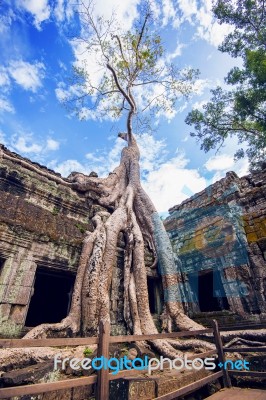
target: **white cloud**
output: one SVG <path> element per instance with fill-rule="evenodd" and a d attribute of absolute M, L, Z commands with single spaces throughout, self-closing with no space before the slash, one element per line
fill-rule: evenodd
<path fill-rule="evenodd" d="M 237 174 L 240 177 L 249 174 L 249 162 L 247 158 L 245 158 L 238 160 L 234 165 L 234 169 L 233 169 Z"/>
<path fill-rule="evenodd" d="M 102 16 L 106 19 L 110 19 L 114 11 L 119 25 L 124 27 L 129 30 L 134 20 L 137 16 L 137 6 L 140 0 L 114 0 L 110 1 L 102 0 L 96 0 L 94 10 L 96 16 Z M 85 1 L 85 4 L 89 2 Z"/>
<path fill-rule="evenodd" d="M 194 103 L 193 103 L 192 107 L 193 109 L 197 109 L 201 111 L 203 111 L 204 108 L 203 107 L 207 102 L 207 100 L 203 100 L 201 101 L 197 101 Z"/>
<path fill-rule="evenodd" d="M 219 153 L 214 156 L 210 157 L 207 161 L 204 166 L 205 166 L 207 170 L 215 173 L 213 179 L 215 181 L 225 176 L 226 172 L 233 171 L 240 177 L 249 173 L 249 163 L 247 157 L 241 159 L 236 161 L 234 159 L 234 155 L 239 148 L 238 138 L 235 136 L 226 139 L 222 148 Z M 247 148 L 247 144 L 243 143 L 242 142 L 241 146 L 245 151 Z"/>
<path fill-rule="evenodd" d="M 64 63 L 60 60 L 58 60 L 58 63 L 61 70 L 63 70 L 67 71 L 67 67 L 66 67 L 65 63 Z"/>
<path fill-rule="evenodd" d="M 170 0 L 162 0 L 162 17 L 161 15 L 162 21 L 162 25 L 165 26 L 172 20 L 176 23 L 174 24 L 177 25 L 178 24 L 177 20 L 176 9 L 174 6 L 173 2 Z"/>
<path fill-rule="evenodd" d="M 207 41 L 211 44 L 217 47 L 222 43 L 226 35 L 228 35 L 233 29 L 231 25 L 225 24 L 220 25 L 219 23 L 215 21 L 208 25 L 202 25 L 198 26 L 197 32 L 197 36 Z"/>
<path fill-rule="evenodd" d="M 206 167 L 208 171 L 220 170 L 222 171 L 227 170 L 232 167 L 233 167 L 234 163 L 234 159 L 233 156 L 230 156 L 225 154 L 221 154 L 219 155 L 213 156 L 206 161 L 205 166 Z"/>
<path fill-rule="evenodd" d="M 182 50 L 185 46 L 185 44 L 179 43 L 177 43 L 175 50 L 170 53 L 168 53 L 166 57 L 166 61 L 169 62 L 173 61 L 174 59 L 182 54 Z"/>
<path fill-rule="evenodd" d="M 8 73 L 4 67 L 0 67 L 0 86 L 4 87 L 6 91 L 6 89 L 10 86 L 10 79 Z"/>
<path fill-rule="evenodd" d="M 57 141 L 53 139 L 49 138 L 48 138 L 46 142 L 46 150 L 52 150 L 54 151 L 59 149 L 60 143 Z"/>
<path fill-rule="evenodd" d="M 215 19 L 212 12 L 212 0 L 203 0 L 199 1 L 195 0 L 179 0 L 178 5 L 181 12 L 181 22 L 189 21 L 191 25 L 194 25 L 196 29 L 196 36 L 207 41 L 212 45 L 216 47 L 221 44 L 225 36 L 233 30 L 233 26 L 226 24 L 219 24 Z"/>
<path fill-rule="evenodd" d="M 0 113 L 4 112 L 8 112 L 15 113 L 15 110 L 13 106 L 9 101 L 8 99 L 1 97 L 0 98 Z"/>
<path fill-rule="evenodd" d="M 49 19 L 51 11 L 50 7 L 48 3 L 48 0 L 17 0 L 17 4 L 22 8 L 28 12 L 31 13 L 34 19 L 34 24 L 39 31 L 41 28 L 41 23 L 46 20 Z"/>
<path fill-rule="evenodd" d="M 63 177 L 67 177 L 72 172 L 77 171 L 75 172 L 80 172 L 86 174 L 87 174 L 92 171 L 91 170 L 87 170 L 87 168 L 78 161 L 76 160 L 71 160 L 71 159 L 65 161 L 61 163 L 57 163 L 57 161 L 56 160 L 52 160 L 52 161 L 48 163 L 48 167 L 55 170 L 55 171 L 60 173 Z"/>
<path fill-rule="evenodd" d="M 210 80 L 208 79 L 197 79 L 194 84 L 193 89 L 194 87 L 194 91 L 197 95 L 201 95 L 205 92 L 203 91 L 210 86 Z"/>
<path fill-rule="evenodd" d="M 18 129 L 18 133 L 11 135 L 10 140 L 6 141 L 6 145 L 10 147 L 14 151 L 26 156 L 30 155 L 32 157 L 37 156 L 42 158 L 50 152 L 55 151 L 59 149 L 60 143 L 57 141 L 49 137 L 45 138 L 41 137 L 40 139 L 36 138 L 32 133 L 23 131 L 22 129 Z"/>
<path fill-rule="evenodd" d="M 5 10 L 5 13 L 1 14 L 0 17 L 0 34 L 2 35 L 9 31 L 13 20 L 16 18 L 15 14 L 11 8 L 10 6 L 9 8 Z"/>
<path fill-rule="evenodd" d="M 145 134 L 137 137 L 141 155 L 140 162 L 142 184 L 145 190 L 151 198 L 156 207 L 159 212 L 166 212 L 171 207 L 181 202 L 190 196 L 202 190 L 208 185 L 224 177 L 227 171 L 235 171 L 240 177 L 248 173 L 248 163 L 246 159 L 234 162 L 233 155 L 223 154 L 211 157 L 206 163 L 205 166 L 208 171 L 213 172 L 213 177 L 208 183 L 198 170 L 188 168 L 189 160 L 185 157 L 183 153 L 177 152 L 174 157 L 169 158 L 166 149 L 166 143 L 162 140 L 158 140 L 153 136 Z M 85 163 L 72 159 L 59 163 L 55 160 L 49 163 L 49 167 L 54 169 L 64 176 L 68 176 L 72 171 L 76 171 L 88 174 L 92 171 L 96 171 L 100 177 L 107 176 L 119 163 L 122 148 L 125 146 L 125 142 L 117 137 L 113 148 L 109 151 L 103 150 L 87 153 Z"/>
<path fill-rule="evenodd" d="M 29 90 L 33 92 L 36 92 L 38 88 L 42 86 L 42 80 L 44 77 L 44 73 L 45 69 L 44 64 L 40 62 L 36 62 L 32 64 L 21 60 L 19 61 L 11 61 L 7 69 L 10 75 L 15 81 L 18 85 L 22 86 L 25 90 Z"/>
<path fill-rule="evenodd" d="M 182 13 L 182 19 L 190 21 L 191 24 L 192 22 L 192 16 L 196 15 L 197 13 L 197 1 L 195 0 L 179 0 L 178 5 Z"/>
<path fill-rule="evenodd" d="M 64 4 L 64 0 L 58 0 L 56 5 L 54 11 L 55 16 L 58 21 L 61 22 L 64 20 L 65 16 Z"/>
<path fill-rule="evenodd" d="M 13 138 L 12 143 L 12 147 L 17 151 L 20 153 L 39 153 L 42 151 L 42 147 L 41 145 L 36 143 L 32 143 L 31 137 L 29 136 L 23 137 L 25 136 L 18 136 L 17 138 L 16 134 Z"/>
<path fill-rule="evenodd" d="M 198 24 L 196 36 L 198 36 L 203 39 L 204 39 L 214 46 L 216 47 L 220 45 L 223 41 L 226 35 L 228 35 L 233 29 L 232 25 L 226 24 L 219 24 L 214 18 L 212 11 L 212 0 L 206 0 L 202 1 L 200 7 L 198 8 L 196 16 Z"/>
<path fill-rule="evenodd" d="M 140 150 L 141 157 L 140 162 L 142 182 L 144 188 L 151 198 L 159 212 L 167 211 L 170 207 L 182 201 L 189 196 L 184 189 L 185 186 L 189 187 L 190 192 L 194 193 L 199 191 L 206 187 L 206 182 L 196 169 L 187 169 L 188 161 L 183 154 L 179 154 L 167 160 L 167 154 L 165 142 L 162 140 L 156 140 L 153 136 L 147 135 L 138 136 L 138 143 Z M 125 142 L 117 137 L 114 147 L 109 151 L 98 151 L 86 154 L 87 161 L 83 163 L 73 159 L 58 163 L 55 160 L 49 163 L 49 167 L 54 169 L 64 176 L 68 176 L 72 171 L 76 171 L 88 174 L 92 171 L 97 172 L 99 176 L 105 176 L 119 164 L 121 149 L 125 146 Z"/>
<path fill-rule="evenodd" d="M 138 138 L 138 144 L 140 151 L 140 164 L 143 174 L 145 175 L 156 169 L 156 166 L 161 164 L 165 160 L 167 155 L 165 142 L 162 140 L 156 140 L 152 135 L 144 134 Z"/>
<path fill-rule="evenodd" d="M 101 157 L 98 157 L 96 156 L 92 153 L 88 153 L 87 152 L 86 157 L 89 161 L 96 162 L 101 161 Z"/>
<path fill-rule="evenodd" d="M 159 212 L 163 212 L 168 210 L 171 207 L 182 202 L 182 201 L 189 196 L 183 191 L 185 186 L 189 187 L 190 191 L 194 193 L 198 192 L 206 187 L 206 182 L 204 178 L 200 176 L 197 170 L 185 168 L 188 162 L 182 154 L 181 154 L 161 164 L 156 170 L 152 171 L 148 174 L 146 179 L 143 183 L 144 188 L 151 198 Z"/>
<path fill-rule="evenodd" d="M 245 158 L 235 161 L 233 155 L 225 154 L 220 154 L 215 156 L 210 157 L 204 165 L 208 171 L 211 171 L 215 172 L 213 179 L 214 182 L 224 177 L 226 172 L 233 171 L 240 177 L 249 174 L 249 163 L 247 158 Z"/>

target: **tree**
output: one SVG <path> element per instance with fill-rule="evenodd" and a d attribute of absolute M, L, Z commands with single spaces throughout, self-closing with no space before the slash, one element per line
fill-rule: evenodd
<path fill-rule="evenodd" d="M 232 57 L 242 57 L 243 68 L 235 67 L 230 71 L 225 79 L 226 84 L 233 86 L 233 90 L 225 90 L 219 87 L 211 91 L 212 96 L 209 102 L 203 106 L 203 111 L 196 109 L 191 111 L 186 118 L 186 123 L 194 126 L 194 130 L 191 134 L 201 142 L 201 148 L 207 152 L 211 149 L 220 148 L 228 137 L 237 136 L 240 145 L 246 143 L 246 150 L 240 147 L 235 155 L 236 160 L 247 155 L 252 167 L 258 166 L 265 160 L 266 152 L 266 117 L 265 113 L 266 95 L 266 35 L 265 0 L 239 0 L 235 2 L 224 0 L 217 0 L 213 8 L 214 14 L 220 23 L 230 23 L 235 29 L 225 37 L 224 41 L 219 48 L 220 51 L 229 53 Z"/>
<path fill-rule="evenodd" d="M 91 2 L 88 7 L 83 4 L 80 12 L 90 34 L 79 38 L 89 53 L 99 56 L 98 63 L 103 69 L 103 74 L 96 86 L 85 67 L 76 69 L 83 93 L 75 98 L 81 109 L 90 106 L 90 110 L 100 107 L 98 111 L 103 110 L 101 103 L 106 104 L 104 110 L 119 116 L 125 111 L 126 117 L 126 132 L 119 133 L 119 137 L 127 141 L 127 147 L 123 148 L 119 166 L 106 178 L 91 177 L 78 173 L 73 173 L 69 178 L 69 184 L 76 190 L 98 197 L 98 203 L 105 208 L 97 212 L 93 218 L 95 229 L 86 235 L 76 277 L 71 306 L 68 316 L 57 324 L 43 324 L 32 329 L 25 337 L 32 338 L 82 334 L 87 335 L 97 334 L 100 320 L 110 321 L 110 301 L 109 295 L 113 268 L 115 264 L 117 243 L 120 232 L 124 234 L 126 245 L 124 264 L 124 318 L 129 332 L 136 334 L 158 334 L 149 307 L 147 280 L 144 256 L 144 246 L 148 247 L 153 256 L 155 269 L 159 261 L 164 291 L 164 317 L 166 321 L 172 321 L 180 330 L 196 330 L 205 328 L 186 316 L 182 306 L 180 288 L 181 277 L 178 272 L 170 241 L 163 224 L 150 199 L 140 184 L 139 151 L 136 139 L 133 134 L 133 125 L 139 111 L 138 104 L 147 101 L 140 111 L 151 110 L 169 110 L 180 94 L 186 94 L 191 91 L 194 73 L 188 70 L 184 74 L 161 60 L 163 53 L 160 36 L 151 33 L 152 17 L 148 2 L 141 14 L 142 18 L 131 32 L 113 31 L 114 17 L 109 21 L 105 21 L 101 18 L 95 19 L 93 15 L 93 7 Z M 160 353 L 171 358 L 181 355 L 179 350 L 191 348 L 198 349 L 213 349 L 213 344 L 206 341 L 193 339 L 188 341 L 168 340 L 154 340 L 149 343 Z M 152 92 L 152 98 L 147 91 L 143 94 L 138 92 L 140 87 L 149 87 Z"/>
<path fill-rule="evenodd" d="M 111 112 L 112 117 L 119 117 L 126 113 L 126 131 L 118 135 L 128 143 L 122 150 L 120 165 L 106 178 L 90 177 L 77 173 L 70 175 L 71 186 L 80 192 L 92 192 L 98 196 L 98 202 L 108 210 L 97 212 L 93 219 L 96 229 L 85 237 L 82 253 L 76 278 L 70 313 L 61 323 L 40 325 L 29 332 L 26 336 L 33 338 L 57 335 L 96 334 L 100 320 L 109 320 L 109 294 L 113 267 L 115 263 L 118 236 L 122 231 L 126 239 L 126 250 L 124 270 L 124 316 L 129 332 L 136 334 L 158 333 L 149 308 L 146 270 L 144 260 L 144 245 L 148 247 L 153 256 L 155 269 L 159 260 L 165 294 L 165 318 L 172 320 L 178 328 L 187 330 L 204 328 L 184 315 L 179 287 L 180 280 L 170 242 L 164 226 L 151 201 L 140 185 L 139 150 L 133 132 L 134 122 L 147 110 L 153 112 L 170 111 L 180 95 L 189 93 L 193 87 L 193 79 L 197 74 L 191 70 L 181 71 L 163 61 L 163 51 L 160 35 L 151 32 L 152 24 L 152 15 L 148 2 L 142 12 L 142 17 L 131 32 L 113 31 L 114 15 L 110 21 L 94 18 L 92 2 L 88 6 L 82 5 L 80 15 L 87 29 L 84 35 L 78 38 L 79 43 L 85 44 L 86 51 L 98 57 L 98 66 L 103 69 L 103 74 L 96 85 L 85 66 L 75 68 L 78 78 L 77 86 L 81 87 L 82 93 L 74 98 L 80 114 L 97 108 L 100 113 Z M 162 354 L 173 357 L 178 354 L 176 349 L 185 347 L 181 342 L 156 340 L 151 343 Z M 197 347 L 202 346 L 202 342 L 195 340 L 189 344 Z M 204 343 L 204 348 L 212 348 L 212 344 Z M 140 92 L 140 88 L 145 88 L 145 93 Z"/>

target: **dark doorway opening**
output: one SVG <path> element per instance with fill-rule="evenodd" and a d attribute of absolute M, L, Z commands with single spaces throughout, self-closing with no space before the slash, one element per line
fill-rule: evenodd
<path fill-rule="evenodd" d="M 162 287 L 160 279 L 157 278 L 147 277 L 148 289 L 149 301 L 149 305 L 151 314 L 161 314 L 162 310 Z"/>
<path fill-rule="evenodd" d="M 202 312 L 219 311 L 224 310 L 228 310 L 229 306 L 224 290 L 223 285 L 221 280 L 220 271 L 205 271 L 198 275 L 198 293 L 199 307 Z"/>
<path fill-rule="evenodd" d="M 0 276 L 1 278 L 2 269 L 3 271 L 4 264 L 6 260 L 2 257 L 0 257 Z"/>
<path fill-rule="evenodd" d="M 31 299 L 25 325 L 29 327 L 33 327 L 43 323 L 53 323 L 60 322 L 65 317 L 66 317 L 69 310 L 73 289 L 75 277 L 72 275 L 62 271 L 57 271 L 39 268 L 37 268 L 34 287 L 34 293 Z"/>

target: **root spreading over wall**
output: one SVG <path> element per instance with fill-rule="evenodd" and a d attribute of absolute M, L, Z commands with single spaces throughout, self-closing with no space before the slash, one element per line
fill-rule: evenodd
<path fill-rule="evenodd" d="M 122 231 L 126 239 L 124 271 L 124 318 L 129 332 L 136 335 L 158 333 L 149 308 L 147 278 L 144 260 L 144 243 L 148 246 L 154 257 L 154 268 L 159 262 L 164 292 L 164 317 L 175 325 L 179 330 L 200 330 L 205 328 L 184 315 L 179 288 L 180 279 L 175 262 L 170 240 L 152 202 L 144 191 L 140 183 L 139 154 L 137 143 L 133 135 L 120 134 L 121 138 L 127 141 L 127 146 L 122 149 L 120 165 L 106 178 L 90 177 L 76 173 L 71 176 L 72 187 L 79 191 L 85 192 L 92 191 L 98 195 L 99 203 L 111 212 L 99 211 L 93 218 L 95 230 L 86 234 L 75 283 L 71 307 L 68 316 L 59 323 L 55 324 L 43 324 L 32 329 L 24 338 L 39 338 L 61 336 L 90 335 L 97 335 L 100 320 L 109 321 L 110 317 L 110 300 L 109 296 L 113 269 L 115 265 L 118 236 Z M 154 340 L 149 343 L 156 351 L 165 356 L 173 358 L 181 355 L 181 350 L 189 350 L 200 351 L 213 348 L 213 344 L 202 340 L 191 339 L 186 341 L 172 340 Z M 256 337 L 256 331 L 245 336 L 249 339 Z M 232 336 L 228 333 L 225 337 L 231 340 Z M 260 339 L 264 340 L 265 335 L 260 333 Z"/>

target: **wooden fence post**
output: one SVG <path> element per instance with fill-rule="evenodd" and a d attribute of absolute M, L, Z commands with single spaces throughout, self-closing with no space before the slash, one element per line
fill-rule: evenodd
<path fill-rule="evenodd" d="M 110 323 L 106 321 L 100 321 L 99 330 L 99 342 L 97 352 L 97 357 L 103 357 L 109 360 L 109 347 L 110 327 Z M 109 369 L 103 369 L 98 370 L 97 378 L 96 400 L 109 400 Z"/>
<path fill-rule="evenodd" d="M 231 380 L 228 372 L 224 367 L 223 369 L 225 362 L 225 357 L 223 349 L 223 346 L 219 330 L 218 324 L 216 320 L 212 320 L 212 328 L 213 326 L 215 344 L 217 349 L 218 359 L 219 363 L 223 364 L 222 365 L 223 377 L 224 386 L 228 388 L 232 387 Z"/>

